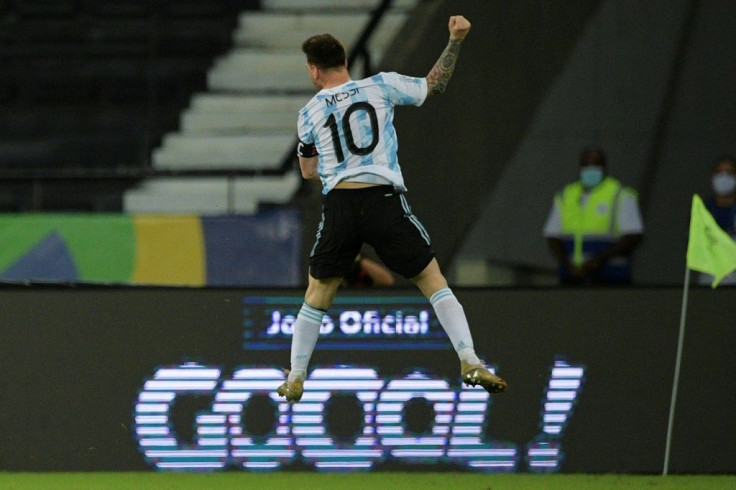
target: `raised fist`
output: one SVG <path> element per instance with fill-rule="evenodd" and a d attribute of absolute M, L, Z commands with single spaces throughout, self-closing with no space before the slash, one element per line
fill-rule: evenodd
<path fill-rule="evenodd" d="M 469 31 L 471 26 L 470 22 L 462 15 L 450 16 L 448 27 L 450 32 L 450 39 L 455 40 L 461 40 L 465 38 Z"/>

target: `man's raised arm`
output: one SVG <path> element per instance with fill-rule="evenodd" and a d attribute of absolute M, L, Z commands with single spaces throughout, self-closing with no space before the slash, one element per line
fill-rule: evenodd
<path fill-rule="evenodd" d="M 454 71 L 461 44 L 469 32 L 471 25 L 469 21 L 461 15 L 450 17 L 448 26 L 450 34 L 450 38 L 446 47 L 426 77 L 428 89 L 428 95 L 438 95 L 444 93 L 448 83 Z"/>

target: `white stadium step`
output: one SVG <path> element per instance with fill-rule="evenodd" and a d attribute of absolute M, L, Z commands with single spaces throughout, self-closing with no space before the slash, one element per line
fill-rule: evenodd
<path fill-rule="evenodd" d="M 250 132 L 267 131 L 295 133 L 298 110 L 306 103 L 308 97 L 303 95 L 289 96 L 254 96 L 211 94 L 198 94 L 192 100 L 189 108 L 183 112 L 180 121 L 181 130 L 186 134 L 192 134 L 233 133 L 246 134 Z"/>
<path fill-rule="evenodd" d="M 239 47 L 258 48 L 275 48 L 290 49 L 298 53 L 303 57 L 300 50 L 301 44 L 305 39 L 313 35 L 328 32 L 342 41 L 349 47 L 357 37 L 370 18 L 369 13 L 354 12 L 350 13 L 312 14 L 269 12 L 242 13 L 239 18 L 238 26 L 233 35 L 234 44 Z M 278 32 L 279 36 L 274 36 L 273 32 Z"/>
<path fill-rule="evenodd" d="M 238 26 L 233 35 L 235 48 L 215 62 L 207 74 L 208 92 L 195 95 L 180 119 L 180 132 L 166 134 L 160 147 L 152 152 L 153 167 L 159 169 L 279 169 L 286 153 L 295 142 L 298 111 L 315 91 L 306 73 L 304 56 L 300 49 L 301 43 L 311 35 L 329 32 L 343 41 L 350 50 L 381 0 L 261 0 L 260 12 L 246 12 L 239 17 Z M 154 178 L 127 192 L 124 198 L 125 210 L 131 212 L 251 213 L 256 211 L 259 202 L 289 202 L 299 188 L 302 178 L 296 171 L 283 176 L 243 178 L 213 177 L 191 178 Z M 375 67 L 388 48 L 418 0 L 395 0 L 370 41 L 371 60 Z M 363 77 L 361 63 L 357 63 L 351 73 L 354 79 Z"/>
<path fill-rule="evenodd" d="M 235 179 L 233 188 L 234 192 L 236 206 L 242 206 L 247 202 L 255 197 L 257 202 L 273 204 L 281 204 L 289 202 L 300 186 L 302 182 L 301 174 L 296 171 L 291 171 L 282 176 L 264 176 L 252 178 L 244 177 Z"/>
<path fill-rule="evenodd" d="M 226 56 L 217 61 L 208 73 L 207 80 L 209 89 L 216 92 L 252 94 L 258 92 L 268 95 L 287 93 L 295 93 L 302 94 L 308 99 L 315 91 L 314 87 L 310 81 L 306 72 L 304 55 L 300 53 L 296 54 L 293 50 L 274 49 L 270 50 L 257 50 L 241 48 L 232 51 Z M 361 63 L 356 66 L 352 66 L 350 71 L 353 78 L 363 77 Z M 373 63 L 377 62 L 382 58 L 384 50 L 375 48 L 371 52 Z"/>
<path fill-rule="evenodd" d="M 249 112 L 254 113 L 291 111 L 294 115 L 306 102 L 304 95 L 281 95 L 277 97 L 265 97 L 261 95 L 227 94 L 213 93 L 201 93 L 193 96 L 190 102 L 189 109 L 197 111 L 215 113 L 230 113 Z"/>
<path fill-rule="evenodd" d="M 296 135 L 296 113 L 269 113 L 255 114 L 246 112 L 242 113 L 225 113 L 221 114 L 211 113 L 202 113 L 187 111 L 181 116 L 181 129 L 185 134 L 226 132 L 230 131 L 245 134 L 267 130 L 281 130 L 292 126 Z"/>
<path fill-rule="evenodd" d="M 300 50 L 301 43 L 311 35 L 329 32 L 344 42 L 347 47 L 354 45 L 370 18 L 369 13 L 317 14 L 288 14 L 263 12 L 242 14 L 234 38 L 237 47 L 217 61 L 208 75 L 208 86 L 213 90 L 236 91 L 302 91 L 306 93 L 313 89 L 304 69 L 305 59 Z M 368 45 L 374 64 L 378 63 L 405 22 L 408 14 L 390 12 L 385 14 Z"/>
<path fill-rule="evenodd" d="M 370 19 L 370 13 L 312 14 L 290 14 L 261 12 L 263 13 L 249 13 L 241 15 L 238 28 L 234 34 L 234 43 L 239 47 L 262 48 L 262 47 L 291 49 L 300 52 L 301 43 L 310 36 L 327 32 L 339 39 L 348 47 L 353 46 Z M 369 50 L 385 50 L 405 21 L 408 13 L 386 13 L 381 23 L 373 34 L 369 43 Z M 273 36 L 272 32 L 278 32 L 279 36 Z"/>
<path fill-rule="evenodd" d="M 281 204 L 289 202 L 301 183 L 301 177 L 295 172 L 290 172 L 282 176 L 249 177 L 237 177 L 230 181 L 227 177 L 187 178 L 171 178 L 149 179 L 136 188 L 129 190 L 124 197 L 124 210 L 128 213 L 177 213 L 222 214 L 228 213 L 251 214 L 257 212 L 259 203 L 268 203 Z"/>
<path fill-rule="evenodd" d="M 269 133 L 256 135 L 190 135 L 178 133 L 170 133 L 164 137 L 163 145 L 152 153 L 153 166 L 158 169 L 205 169 L 209 168 L 232 169 L 277 169 L 281 165 L 283 156 L 295 140 L 295 131 L 290 133 L 280 134 Z"/>
<path fill-rule="evenodd" d="M 240 48 L 231 50 L 229 54 L 217 60 L 209 72 L 207 78 L 209 90 L 218 91 L 241 91 L 245 92 L 264 91 L 294 91 L 308 93 L 314 91 L 305 69 L 304 55 L 297 50 L 253 50 Z"/>

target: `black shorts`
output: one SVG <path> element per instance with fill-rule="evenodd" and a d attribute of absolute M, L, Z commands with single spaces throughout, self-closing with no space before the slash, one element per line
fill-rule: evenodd
<path fill-rule="evenodd" d="M 429 236 L 417 218 L 413 215 L 404 195 L 390 186 L 386 185 L 355 189 L 334 189 L 322 197 L 322 216 L 316 236 L 316 240 L 309 257 L 310 273 L 314 278 L 321 279 L 346 275 L 364 243 L 371 245 L 383 263 L 391 270 L 407 278 L 415 277 L 430 263 L 434 256 Z"/>

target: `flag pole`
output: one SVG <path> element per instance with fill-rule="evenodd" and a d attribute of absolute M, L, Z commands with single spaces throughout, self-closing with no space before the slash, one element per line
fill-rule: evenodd
<path fill-rule="evenodd" d="M 666 439 L 664 463 L 662 475 L 667 476 L 669 468 L 670 453 L 675 411 L 676 400 L 678 391 L 680 368 L 681 364 L 684 339 L 689 287 L 690 277 L 690 269 L 686 265 L 686 270 L 683 289 L 683 294 L 679 332 L 676 359 L 674 376 L 670 406 Z"/>

